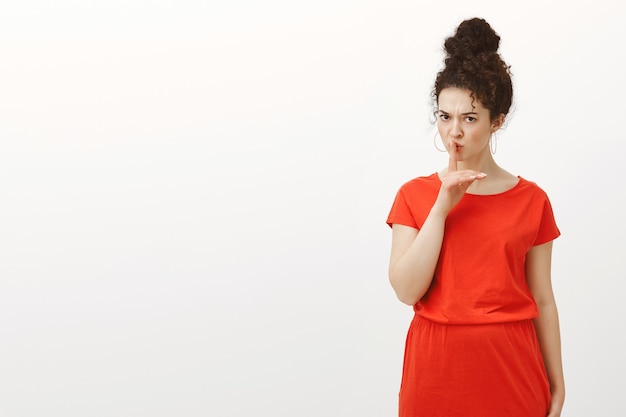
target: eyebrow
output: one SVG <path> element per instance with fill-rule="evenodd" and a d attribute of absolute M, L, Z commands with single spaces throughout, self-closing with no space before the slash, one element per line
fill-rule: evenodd
<path fill-rule="evenodd" d="M 465 116 L 468 115 L 478 115 L 478 113 L 476 112 L 464 112 L 466 113 L 462 113 L 460 114 Z M 439 113 L 443 113 L 444 114 L 449 115 L 449 113 L 443 110 L 438 110 Z"/>

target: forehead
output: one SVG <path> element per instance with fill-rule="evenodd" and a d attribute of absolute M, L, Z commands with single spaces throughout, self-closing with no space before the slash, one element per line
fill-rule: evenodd
<path fill-rule="evenodd" d="M 450 88 L 444 88 L 439 94 L 437 105 L 439 110 L 449 113 L 468 113 L 472 112 L 477 113 L 483 113 L 488 111 L 477 98 L 472 97 L 472 93 L 470 90 L 448 87 Z"/>

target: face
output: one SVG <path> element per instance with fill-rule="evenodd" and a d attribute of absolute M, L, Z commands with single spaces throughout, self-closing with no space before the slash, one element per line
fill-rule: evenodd
<path fill-rule="evenodd" d="M 504 120 L 504 114 L 492 121 L 489 111 L 477 100 L 472 98 L 469 90 L 454 88 L 445 88 L 440 93 L 438 98 L 437 127 L 442 140 L 448 152 L 457 152 L 457 161 L 463 161 L 480 160 L 486 157 L 490 157 L 489 142 L 492 134 L 500 128 Z"/>

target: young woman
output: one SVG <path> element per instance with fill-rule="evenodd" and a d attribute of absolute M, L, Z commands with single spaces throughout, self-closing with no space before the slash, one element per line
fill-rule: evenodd
<path fill-rule="evenodd" d="M 535 183 L 511 174 L 496 164 L 490 149 L 491 138 L 502 127 L 512 102 L 512 86 L 509 68 L 498 55 L 499 37 L 484 19 L 472 19 L 460 23 L 455 35 L 445 41 L 445 67 L 437 75 L 433 93 L 435 101 L 438 133 L 449 155 L 449 166 L 440 172 L 409 181 L 400 188 L 387 220 L 393 231 L 389 278 L 399 300 L 414 307 L 415 316 L 408 331 L 399 400 L 399 416 L 404 417 L 560 417 L 565 395 L 561 359 L 558 315 L 551 285 L 551 262 L 552 242 L 559 234 L 547 195 Z"/>

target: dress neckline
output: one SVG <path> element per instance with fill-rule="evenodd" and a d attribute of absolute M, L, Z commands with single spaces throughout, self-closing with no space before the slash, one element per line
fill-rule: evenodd
<path fill-rule="evenodd" d="M 515 190 L 525 181 L 521 176 L 515 176 L 519 179 L 518 180 L 513 186 L 507 189 L 500 192 L 488 194 L 479 194 L 468 192 L 464 193 L 467 195 L 479 197 L 483 197 L 498 196 L 505 194 L 506 194 Z M 435 172 L 433 175 L 441 185 L 442 182 L 438 172 Z"/>

